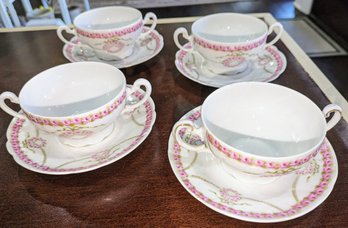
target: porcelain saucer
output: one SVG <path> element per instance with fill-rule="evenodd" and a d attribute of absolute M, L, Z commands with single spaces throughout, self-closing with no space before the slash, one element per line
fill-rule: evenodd
<path fill-rule="evenodd" d="M 219 75 L 214 73 L 205 67 L 201 68 L 201 57 L 196 54 L 192 54 L 187 52 L 183 50 L 179 50 L 176 54 L 175 64 L 180 73 L 186 77 L 196 82 L 207 86 L 216 87 L 222 87 L 222 86 L 238 82 L 246 81 L 250 81 L 269 82 L 274 80 L 280 76 L 284 71 L 286 67 L 287 63 L 286 59 L 283 53 L 278 50 L 275 46 L 270 46 L 260 53 L 255 61 L 249 61 L 248 66 L 246 70 L 238 74 L 232 75 Z M 190 47 L 187 43 L 184 47 Z"/>
<path fill-rule="evenodd" d="M 147 137 L 150 133 L 156 117 L 155 106 L 153 101 L 150 97 L 144 104 L 131 113 L 122 114 L 115 124 L 118 126 L 118 131 L 114 130 L 109 136 L 100 143 L 90 146 L 77 148 L 64 145 L 58 142 L 57 138 L 52 135 L 37 130 L 30 122 L 23 119 L 14 118 L 10 124 L 7 131 L 7 149 L 17 163 L 23 167 L 39 173 L 58 175 L 80 173 L 94 170 L 112 163 L 124 157 L 138 147 Z"/>
<path fill-rule="evenodd" d="M 134 49 L 133 54 L 125 59 L 116 61 L 109 61 L 100 59 L 95 56 L 87 55 L 83 54 L 80 48 L 69 44 L 65 44 L 63 48 L 63 54 L 69 61 L 74 62 L 89 61 L 93 61 L 107 63 L 114 66 L 118 68 L 122 68 L 134 66 L 144 62 L 152 58 L 158 54 L 162 49 L 164 45 L 163 38 L 155 29 L 154 31 L 144 38 L 139 39 L 136 43 Z M 70 41 L 74 43 L 78 43 L 79 41 L 78 37 L 73 37 Z M 144 26 L 144 31 L 146 31 L 150 28 Z"/>
<path fill-rule="evenodd" d="M 327 139 L 323 145 L 319 154 L 305 167 L 293 173 L 280 178 L 269 184 L 260 184 L 246 183 L 236 179 L 225 172 L 220 163 L 213 157 L 212 153 L 206 152 L 199 153 L 187 150 L 179 146 L 172 134 L 169 139 L 168 152 L 169 160 L 172 168 L 176 176 L 185 189 L 194 197 L 202 203 L 212 209 L 227 216 L 238 219 L 253 222 L 264 223 L 279 222 L 293 219 L 301 216 L 311 211 L 320 205 L 329 195 L 333 189 L 338 173 L 338 165 L 334 150 Z M 195 122 L 197 126 L 201 126 L 200 111 L 200 106 L 185 114 L 182 119 L 188 119 Z M 203 143 L 194 137 L 187 138 L 188 132 L 184 139 L 191 139 L 190 143 Z"/>

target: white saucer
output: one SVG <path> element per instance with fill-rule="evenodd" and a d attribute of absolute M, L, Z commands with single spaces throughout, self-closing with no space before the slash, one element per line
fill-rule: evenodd
<path fill-rule="evenodd" d="M 256 61 L 250 61 L 246 70 L 241 73 L 232 76 L 228 76 L 220 75 L 214 73 L 203 67 L 202 70 L 200 66 L 202 61 L 200 57 L 194 54 L 188 53 L 186 51 L 180 50 L 176 53 L 176 57 L 175 64 L 180 73 L 186 77 L 196 82 L 207 86 L 216 87 L 220 87 L 237 82 L 250 81 L 269 82 L 274 80 L 280 76 L 284 71 L 286 67 L 287 63 L 286 59 L 283 53 L 278 50 L 275 46 L 270 46 L 263 52 L 259 54 Z M 190 47 L 187 43 L 184 47 Z"/>
<path fill-rule="evenodd" d="M 108 61 L 97 58 L 96 56 L 90 57 L 83 55 L 80 48 L 72 45 L 65 44 L 63 48 L 63 54 L 69 61 L 74 62 L 89 61 L 93 61 L 107 63 L 114 66 L 118 68 L 122 68 L 134 66 L 144 62 L 152 58 L 158 54 L 162 49 L 164 45 L 163 37 L 155 30 L 149 34 L 145 39 L 139 39 L 135 45 L 133 54 L 125 59 L 116 61 Z M 73 37 L 70 41 L 74 43 L 78 43 L 79 41 L 78 37 Z M 144 26 L 144 31 L 146 31 L 150 28 Z"/>
<path fill-rule="evenodd" d="M 230 217 L 242 220 L 261 223 L 279 222 L 293 219 L 301 216 L 311 211 L 321 204 L 330 194 L 336 181 L 338 173 L 338 166 L 334 150 L 327 139 L 322 147 L 321 151 L 307 167 L 297 172 L 280 178 L 269 184 L 252 184 L 239 181 L 226 173 L 211 153 L 199 153 L 187 150 L 179 146 L 171 134 L 169 139 L 168 154 L 171 166 L 176 176 L 185 189 L 193 196 L 208 207 L 220 213 Z M 182 119 L 189 119 L 195 122 L 199 126 L 201 125 L 200 112 L 200 106 L 185 115 Z M 191 143 L 201 143 L 197 138 L 191 137 Z"/>
<path fill-rule="evenodd" d="M 57 138 L 49 134 L 37 130 L 30 122 L 23 119 L 14 118 L 10 124 L 7 133 L 8 142 L 6 143 L 7 149 L 17 163 L 23 167 L 39 173 L 58 175 L 78 173 L 90 171 L 110 164 L 124 157 L 138 147 L 147 137 L 150 133 L 156 117 L 155 106 L 151 98 L 132 113 L 124 114 L 116 121 L 119 131 L 116 130 L 103 141 L 95 145 L 79 148 L 69 147 L 58 142 Z"/>

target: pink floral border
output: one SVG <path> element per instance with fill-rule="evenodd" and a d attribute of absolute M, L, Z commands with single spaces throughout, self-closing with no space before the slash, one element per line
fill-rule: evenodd
<path fill-rule="evenodd" d="M 273 80 L 278 77 L 283 68 L 284 64 L 284 62 L 280 54 L 279 50 L 275 47 L 270 46 L 265 49 L 270 53 L 277 63 L 277 67 L 271 77 L 267 78 L 261 82 L 268 82 Z M 183 59 L 187 54 L 189 52 L 187 52 L 183 50 L 179 50 L 179 54 L 177 59 L 178 59 L 180 71 L 187 75 L 190 75 L 190 73 L 188 73 L 184 66 Z M 186 48 L 190 48 L 192 46 L 188 45 L 185 45 Z"/>
<path fill-rule="evenodd" d="M 264 81 L 270 81 L 277 77 L 280 73 L 280 72 L 283 68 L 284 64 L 283 59 L 281 57 L 279 50 L 277 48 L 270 46 L 265 49 L 273 56 L 277 63 L 277 67 L 272 76 L 272 77 Z"/>
<path fill-rule="evenodd" d="M 320 153 L 323 159 L 323 168 L 321 173 L 321 177 L 320 181 L 310 193 L 299 202 L 290 206 L 290 208 L 283 211 L 284 212 L 266 213 L 259 213 L 251 212 L 240 210 L 235 209 L 232 207 L 224 205 L 211 199 L 206 196 L 201 192 L 190 182 L 189 177 L 181 161 L 181 148 L 178 143 L 174 143 L 173 149 L 174 153 L 173 156 L 175 163 L 175 167 L 176 167 L 181 179 L 188 191 L 207 204 L 219 210 L 221 210 L 231 214 L 241 216 L 253 218 L 258 218 L 271 219 L 284 217 L 291 216 L 299 212 L 304 208 L 312 203 L 321 196 L 326 189 L 330 181 L 332 181 L 332 175 L 334 162 L 333 162 L 330 148 L 326 142 L 322 144 L 320 149 Z M 198 115 L 198 111 L 189 116 L 188 119 L 193 120 L 197 120 L 200 116 L 200 112 Z"/>
<path fill-rule="evenodd" d="M 50 172 L 63 173 L 68 172 L 72 173 L 85 170 L 89 170 L 107 163 L 114 161 L 118 158 L 126 154 L 130 151 L 133 150 L 146 135 L 150 131 L 154 117 L 154 111 L 149 101 L 147 101 L 143 104 L 146 111 L 146 119 L 144 128 L 140 134 L 129 146 L 106 160 L 102 160 L 101 162 L 90 165 L 89 166 L 73 168 L 52 168 L 48 166 L 42 165 L 30 159 L 25 153 L 22 149 L 19 134 L 23 125 L 25 121 L 24 119 L 18 119 L 12 127 L 11 135 L 9 140 L 12 148 L 15 154 L 14 156 L 18 157 L 22 161 L 31 167 L 45 172 Z M 134 94 L 139 98 L 144 97 L 138 91 Z"/>
<path fill-rule="evenodd" d="M 84 125 L 91 122 L 101 119 L 110 114 L 125 100 L 126 96 L 126 91 L 124 91 L 124 93 L 115 101 L 110 105 L 105 108 L 105 109 L 98 112 L 97 113 L 89 114 L 85 116 L 77 118 L 64 118 L 64 120 L 61 120 L 53 117 L 51 118 L 43 118 L 37 117 L 26 112 L 25 113 L 29 120 L 30 120 L 35 123 L 42 125 L 51 126 L 73 126 Z"/>
<path fill-rule="evenodd" d="M 142 20 L 140 21 L 131 27 L 111 32 L 106 32 L 108 33 L 103 32 L 97 33 L 99 32 L 88 32 L 81 29 L 76 28 L 77 33 L 82 36 L 94 39 L 105 38 L 109 38 L 117 36 L 123 36 L 136 31 L 143 26 L 143 22 Z"/>
<path fill-rule="evenodd" d="M 265 34 L 265 36 L 261 38 L 253 43 L 246 45 L 235 45 L 232 47 L 228 45 L 222 45 L 214 44 L 202 39 L 195 37 L 194 38 L 194 42 L 202 47 L 217 51 L 227 52 L 236 51 L 248 51 L 250 50 L 258 47 L 265 43 L 267 37 Z"/>
<path fill-rule="evenodd" d="M 212 135 L 208 133 L 207 134 L 207 138 L 210 143 L 218 150 L 224 154 L 229 158 L 245 164 L 247 165 L 256 166 L 263 168 L 268 168 L 278 170 L 287 169 L 291 167 L 297 167 L 307 162 L 312 158 L 316 156 L 321 149 L 320 147 L 305 157 L 305 158 L 297 160 L 279 163 L 277 162 L 270 162 L 258 159 L 256 159 L 250 156 L 243 156 L 242 154 L 235 151 L 229 149 L 224 146 Z"/>
<path fill-rule="evenodd" d="M 282 162 L 282 163 L 263 161 L 265 160 L 256 159 L 250 156 L 244 156 L 240 153 L 231 150 L 225 147 L 212 135 L 207 132 L 207 138 L 210 143 L 218 150 L 224 154 L 229 158 L 245 164 L 247 165 L 256 166 L 263 168 L 268 168 L 278 170 L 287 169 L 290 167 L 297 167 L 307 162 L 312 158 L 316 156 L 321 149 L 321 147 L 311 153 L 304 158 L 302 159 L 289 162 Z M 200 118 L 201 116 L 201 112 L 197 111 L 188 118 L 189 120 L 194 121 Z"/>

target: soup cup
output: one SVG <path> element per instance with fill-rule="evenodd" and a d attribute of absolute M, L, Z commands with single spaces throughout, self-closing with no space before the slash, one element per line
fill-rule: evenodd
<path fill-rule="evenodd" d="M 273 24 L 268 28 L 265 22 L 255 17 L 243 14 L 233 13 L 219 13 L 203 17 L 194 22 L 191 27 L 192 35 L 189 35 L 186 29 L 182 27 L 178 28 L 174 33 L 174 41 L 178 48 L 187 52 L 198 55 L 203 59 L 201 67 L 205 67 L 209 70 L 216 74 L 227 75 L 233 75 L 245 71 L 252 62 L 264 49 L 278 41 L 282 33 L 283 29 L 282 25 L 278 22 Z M 276 37 L 271 41 L 266 44 L 266 39 L 277 26 L 279 31 Z M 189 42 L 188 45 L 182 46 L 178 38 L 180 34 Z"/>
<path fill-rule="evenodd" d="M 15 117 L 27 120 L 31 123 L 38 129 L 47 133 L 55 134 L 60 142 L 66 145 L 77 147 L 92 145 L 100 142 L 117 129 L 115 122 L 121 113 L 127 112 L 133 110 L 143 104 L 149 97 L 151 93 L 151 85 L 146 79 L 139 79 L 135 81 L 133 85 L 127 88 L 125 77 L 121 71 L 114 67 L 107 64 L 94 62 L 80 62 L 60 65 L 41 72 L 28 81 L 21 90 L 18 97 L 13 92 L 3 92 L 0 96 L 0 107 L 9 114 Z M 146 91 L 142 99 L 135 101 L 131 104 L 127 104 L 129 95 L 139 90 L 140 86 L 144 86 Z M 20 105 L 22 112 L 17 112 L 6 105 L 5 100 L 8 99 L 12 102 Z"/>
<path fill-rule="evenodd" d="M 306 165 L 318 152 L 325 138 L 326 132 L 334 126 L 341 118 L 341 108 L 334 104 L 327 105 L 322 111 L 309 99 L 303 95 L 291 89 L 278 85 L 259 82 L 243 82 L 225 86 L 215 91 L 206 98 L 201 108 L 202 127 L 196 128 L 192 121 L 186 120 L 180 121 L 174 126 L 173 131 L 177 142 L 186 149 L 201 152 L 212 152 L 221 163 L 227 172 L 239 179 L 247 182 L 268 183 L 272 181 L 277 177 L 285 175 L 300 169 Z M 205 143 L 204 145 L 191 145 L 188 140 L 183 140 L 182 135 L 183 131 L 187 132 L 191 129 L 193 135 L 199 135 Z M 329 116 L 334 111 L 333 117 L 327 123 L 325 117 Z"/>
<path fill-rule="evenodd" d="M 98 58 L 106 60 L 120 60 L 129 56 L 133 53 L 134 45 L 137 40 L 146 36 L 152 32 L 155 28 L 157 23 L 157 18 L 155 14 L 151 12 L 147 13 L 143 19 L 140 11 L 134 8 L 122 6 L 114 6 L 110 7 L 106 7 L 98 8 L 84 12 L 76 17 L 73 22 L 75 28 L 73 29 L 65 25 L 59 27 L 57 31 L 57 35 L 64 43 L 82 48 L 84 53 L 88 54 L 92 53 L 92 55 L 96 54 Z M 78 37 L 81 43 L 76 44 L 66 40 L 62 34 L 63 30 Z M 150 29 L 143 33 L 143 25 L 151 20 L 153 21 Z"/>

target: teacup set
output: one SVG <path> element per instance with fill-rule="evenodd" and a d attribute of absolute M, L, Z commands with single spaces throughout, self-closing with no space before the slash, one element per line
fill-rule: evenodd
<path fill-rule="evenodd" d="M 185 115 L 174 126 L 168 142 L 168 155 L 172 169 L 182 185 L 197 199 L 212 209 L 228 216 L 248 221 L 263 222 L 285 221 L 302 215 L 314 209 L 330 194 L 337 177 L 337 161 L 333 150 L 325 135 L 341 119 L 341 108 L 333 104 L 326 106 L 322 111 L 307 97 L 291 89 L 266 82 L 273 80 L 283 72 L 286 66 L 286 58 L 273 44 L 281 37 L 282 27 L 278 22 L 269 27 L 261 20 L 246 15 L 231 13 L 221 13 L 203 17 L 192 24 L 192 36 L 183 28 L 178 28 L 174 33 L 174 41 L 180 49 L 176 55 L 176 66 L 183 75 L 204 85 L 221 87 L 209 95 L 201 105 Z M 72 62 L 54 67 L 37 74 L 24 85 L 18 96 L 11 92 L 3 92 L 0 96 L 0 108 L 14 117 L 7 131 L 7 149 L 19 165 L 36 172 L 59 175 L 90 171 L 112 163 L 127 155 L 143 142 L 150 133 L 156 117 L 155 106 L 151 96 L 151 82 L 141 78 L 135 81 L 133 85 L 127 85 L 125 76 L 118 68 L 139 64 L 157 55 L 163 46 L 163 38 L 155 30 L 157 18 L 154 13 L 147 13 L 144 19 L 138 10 L 128 7 L 106 7 L 88 11 L 77 16 L 74 21 L 74 29 L 64 25 L 57 29 L 58 36 L 65 44 L 63 53 Z M 22 111 L 16 112 L 6 104 L 5 99 L 20 105 Z M 266 39 L 276 26 L 280 29 L 275 38 L 266 44 Z M 64 38 L 62 30 L 75 36 L 70 41 Z M 189 43 L 182 46 L 179 41 L 180 33 Z M 152 18 L 151 28 L 143 26 Z M 325 118 L 333 114 L 332 118 L 327 123 Z"/>
<path fill-rule="evenodd" d="M 285 221 L 304 215 L 319 206 L 330 194 L 337 178 L 338 170 L 337 160 L 333 149 L 325 136 L 327 131 L 337 124 L 341 117 L 341 108 L 333 104 L 327 105 L 322 111 L 309 99 L 303 95 L 291 89 L 275 84 L 260 82 L 243 82 L 228 85 L 216 90 L 205 99 L 202 105 L 192 110 L 174 125 L 169 141 L 168 154 L 171 166 L 177 178 L 187 191 L 202 203 L 214 210 L 225 215 L 247 221 L 266 223 Z M 330 120 L 326 122 L 325 118 L 332 115 Z"/>
<path fill-rule="evenodd" d="M 252 16 L 234 13 L 220 13 L 203 17 L 194 22 L 191 27 L 192 35 L 189 35 L 185 28 L 178 28 L 174 33 L 174 40 L 179 49 L 176 55 L 176 65 L 179 71 L 185 76 L 192 80 L 202 84 L 214 87 L 219 87 L 237 82 L 250 81 L 259 81 L 268 82 L 277 78 L 285 70 L 286 64 L 285 56 L 273 45 L 280 39 L 283 29 L 282 25 L 277 22 L 273 24 L 268 28 L 265 22 Z M 266 43 L 267 38 L 275 28 L 278 28 L 278 34 L 270 42 Z M 184 45 L 180 45 L 179 38 L 180 34 L 189 42 Z"/>
<path fill-rule="evenodd" d="M 33 171 L 50 174 L 65 174 L 83 172 L 104 166 L 121 158 L 136 148 L 146 137 L 150 132 L 156 116 L 153 102 L 150 96 L 152 89 L 150 82 L 141 78 L 136 80 L 133 85 L 127 85 L 124 74 L 117 68 L 107 64 L 96 62 L 80 62 L 60 65 L 44 71 L 35 76 L 26 83 L 21 90 L 18 97 L 13 92 L 3 92 L 0 96 L 0 107 L 9 114 L 15 117 L 9 126 L 7 148 L 19 164 Z M 21 112 L 16 112 L 4 103 L 8 99 L 13 103 L 20 104 Z M 145 92 L 139 87 L 145 87 Z"/>

